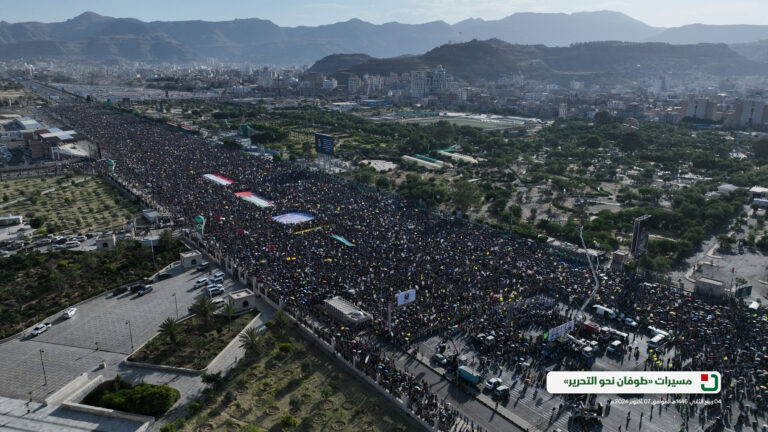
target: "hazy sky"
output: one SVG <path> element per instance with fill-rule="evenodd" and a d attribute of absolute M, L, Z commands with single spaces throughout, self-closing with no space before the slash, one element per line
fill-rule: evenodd
<path fill-rule="evenodd" d="M 66 20 L 89 10 L 103 15 L 138 18 L 146 21 L 161 20 L 183 20 L 200 19 L 215 21 L 254 17 L 270 20 L 281 26 L 314 25 L 325 24 L 357 18 L 376 23 L 395 21 L 406 23 L 419 23 L 437 20 L 443 20 L 451 24 L 469 18 L 499 19 L 516 12 L 570 12 L 604 10 L 619 11 L 654 26 L 676 26 L 694 23 L 719 24 L 768 24 L 768 1 L 764 0 L 508 0 L 283 0 L 134 0 L 127 1 L 106 0 L 0 0 L 0 20 L 11 22 L 36 21 L 50 22 Z"/>

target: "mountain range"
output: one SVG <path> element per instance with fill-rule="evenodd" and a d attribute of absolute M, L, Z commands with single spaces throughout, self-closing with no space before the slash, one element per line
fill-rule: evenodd
<path fill-rule="evenodd" d="M 768 26 L 741 25 L 719 26 L 697 24 L 673 28 L 652 27 L 619 12 L 599 11 L 568 14 L 558 13 L 517 13 L 499 20 L 468 19 L 452 25 L 439 21 L 420 24 L 405 24 L 397 23 L 373 24 L 356 19 L 319 26 L 281 27 L 270 21 L 255 18 L 216 22 L 200 21 L 160 21 L 146 22 L 130 18 L 111 18 L 88 12 L 66 21 L 53 23 L 28 22 L 20 23 L 0 22 L 0 60 L 21 59 L 52 59 L 97 62 L 190 62 L 211 59 L 228 62 L 245 62 L 261 64 L 295 65 L 310 64 L 330 54 L 345 53 L 363 53 L 377 58 L 392 57 L 405 54 L 421 54 L 443 44 L 495 38 L 510 43 L 556 47 L 591 41 L 663 42 L 675 44 L 719 43 L 746 44 L 768 39 Z"/>
<path fill-rule="evenodd" d="M 590 82 L 630 80 L 646 77 L 657 77 L 662 74 L 700 72 L 723 76 L 754 75 L 768 73 L 768 64 L 750 60 L 723 44 L 674 45 L 663 43 L 594 42 L 577 44 L 566 47 L 549 47 L 542 45 L 526 45 L 512 44 L 496 39 L 483 41 L 475 40 L 468 42 L 442 45 L 420 56 L 402 56 L 384 59 L 376 59 L 360 55 L 332 55 L 320 60 L 308 70 L 335 76 L 341 84 L 345 84 L 349 75 L 402 73 L 422 69 L 434 69 L 440 64 L 455 77 L 470 82 L 481 80 L 495 81 L 501 77 L 516 74 L 565 84 L 574 79 Z"/>

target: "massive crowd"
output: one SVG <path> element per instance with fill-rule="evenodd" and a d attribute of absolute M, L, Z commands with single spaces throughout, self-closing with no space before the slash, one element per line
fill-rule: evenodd
<path fill-rule="evenodd" d="M 454 328 L 498 333 L 496 362 L 510 362 L 516 357 L 539 359 L 549 348 L 529 335 L 531 326 L 545 329 L 561 323 L 570 316 L 569 307 L 585 300 L 594 286 L 590 268 L 549 250 L 546 245 L 523 239 L 505 238 L 494 230 L 457 220 L 441 218 L 403 202 L 321 173 L 308 171 L 287 163 L 251 156 L 212 144 L 185 132 L 112 110 L 81 105 L 51 107 L 73 127 L 101 146 L 102 157 L 115 161 L 115 175 L 191 226 L 196 215 L 206 217 L 205 241 L 258 279 L 272 298 L 281 301 L 295 315 L 311 314 L 316 306 L 330 296 L 341 295 L 373 315 L 376 332 L 404 347 L 438 331 Z M 668 362 L 646 364 L 650 368 L 687 368 L 722 371 L 724 378 L 724 403 L 750 401 L 758 410 L 767 408 L 766 389 L 768 375 L 766 318 L 737 302 L 716 306 L 691 298 L 685 292 L 655 286 L 625 275 L 601 273 L 600 303 L 674 334 Z M 392 309 L 391 327 L 386 317 L 396 292 L 416 288 L 417 301 L 404 307 Z M 295 226 L 276 223 L 271 217 L 289 212 L 310 213 L 315 219 Z M 261 208 L 233 194 L 247 190 L 274 203 L 274 207 Z M 218 174 L 237 182 L 224 187 L 205 178 L 203 174 Z M 391 378 L 388 386 L 412 393 L 414 385 L 404 386 L 401 379 Z M 350 248 L 329 236 L 336 233 L 355 244 Z M 431 400 L 428 396 L 411 395 L 410 399 Z"/>

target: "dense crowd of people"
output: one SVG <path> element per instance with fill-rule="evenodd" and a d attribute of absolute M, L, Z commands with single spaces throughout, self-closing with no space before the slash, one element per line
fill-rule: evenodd
<path fill-rule="evenodd" d="M 492 353 L 497 363 L 511 363 L 516 357 L 538 360 L 552 348 L 531 336 L 530 328 L 548 329 L 572 317 L 572 305 L 579 306 L 590 294 L 594 285 L 589 267 L 552 251 L 546 245 L 528 240 L 501 236 L 499 232 L 459 220 L 441 218 L 410 204 L 322 173 L 310 171 L 282 162 L 225 149 L 184 131 L 113 110 L 85 105 L 56 106 L 50 109 L 100 146 L 102 157 L 116 162 L 114 175 L 192 227 L 194 218 L 200 214 L 206 218 L 204 241 L 257 279 L 271 298 L 283 303 L 294 316 L 309 314 L 325 299 L 339 294 L 373 315 L 375 331 L 404 348 L 425 337 L 452 328 L 498 335 Z M 754 404 L 755 411 L 768 409 L 766 359 L 768 340 L 765 314 L 751 311 L 738 301 L 719 306 L 692 299 L 687 293 L 642 282 L 631 276 L 602 272 L 599 303 L 638 319 L 642 324 L 660 327 L 673 334 L 669 360 L 645 365 L 650 368 L 717 370 L 723 373 L 723 407 L 727 413 L 727 403 Z M 367 368 L 383 366 L 388 372 L 375 371 L 390 392 L 418 402 L 413 409 L 443 412 L 417 379 L 397 371 L 380 353 L 367 352 L 374 359 Z M 279 224 L 271 217 L 290 212 L 310 213 L 315 219 L 296 225 Z M 406 306 L 390 308 L 397 292 L 415 288 L 416 301 Z M 273 207 L 260 207 L 233 194 L 247 190 L 273 203 Z M 205 178 L 204 174 L 217 174 L 236 182 L 228 187 Z M 344 348 L 342 356 L 351 349 L 358 360 L 367 348 L 356 340 L 357 348 Z M 329 236 L 340 236 L 355 244 L 351 248 Z"/>

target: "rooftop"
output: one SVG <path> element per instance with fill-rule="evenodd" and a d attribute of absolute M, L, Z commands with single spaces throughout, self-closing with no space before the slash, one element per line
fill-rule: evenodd
<path fill-rule="evenodd" d="M 254 293 L 249 289 L 240 289 L 242 290 L 235 291 L 228 294 L 228 297 L 234 300 L 236 300 L 249 297 L 254 295 Z"/>

